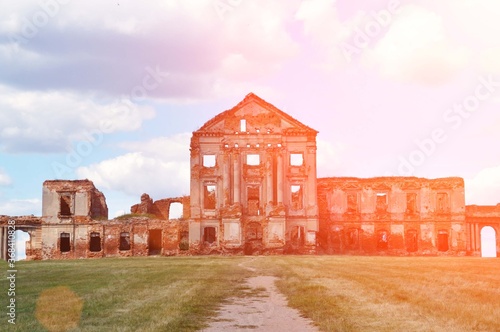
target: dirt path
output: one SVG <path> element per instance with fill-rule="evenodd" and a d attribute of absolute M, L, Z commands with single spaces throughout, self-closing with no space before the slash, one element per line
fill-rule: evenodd
<path fill-rule="evenodd" d="M 203 331 L 207 332 L 228 331 L 264 331 L 277 332 L 275 331 L 298 332 L 319 331 L 308 319 L 301 317 L 299 312 L 295 309 L 288 307 L 286 298 L 279 292 L 274 284 L 277 278 L 272 276 L 256 276 L 248 279 L 247 283 L 250 288 L 244 298 L 232 298 L 229 304 L 223 305 L 219 311 L 218 316 L 213 319 L 209 327 Z M 246 267 L 248 269 L 254 269 Z"/>

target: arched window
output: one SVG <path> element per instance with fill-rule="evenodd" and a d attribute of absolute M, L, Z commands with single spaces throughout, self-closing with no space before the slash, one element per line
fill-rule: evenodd
<path fill-rule="evenodd" d="M 169 219 L 179 219 L 183 217 L 183 204 L 179 202 L 171 202 L 169 208 Z"/>

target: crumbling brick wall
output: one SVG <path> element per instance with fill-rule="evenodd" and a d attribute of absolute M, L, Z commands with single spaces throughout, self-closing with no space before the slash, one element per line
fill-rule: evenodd
<path fill-rule="evenodd" d="M 141 197 L 141 203 L 133 205 L 130 210 L 132 214 L 137 214 L 150 215 L 154 216 L 159 219 L 168 220 L 170 213 L 170 208 L 172 203 L 181 203 L 183 206 L 183 211 L 181 219 L 186 219 L 190 217 L 190 210 L 189 206 L 190 202 L 189 196 L 185 196 L 172 198 L 167 198 L 154 201 L 148 194 L 144 193 Z"/>
<path fill-rule="evenodd" d="M 71 218 L 78 217 L 86 217 L 90 219 L 108 219 L 108 210 L 104 194 L 98 190 L 90 180 L 48 180 L 43 183 L 42 214 L 45 223 L 50 223 L 71 222 Z"/>
<path fill-rule="evenodd" d="M 467 238 L 465 223 L 464 179 L 458 178 L 427 179 L 411 177 L 382 177 L 365 179 L 351 178 L 326 178 L 318 179 L 318 196 L 320 219 L 320 229 L 319 240 L 321 248 L 325 251 L 331 253 L 376 254 L 395 254 L 399 255 L 416 254 L 465 254 Z"/>
<path fill-rule="evenodd" d="M 10 232 L 21 231 L 28 233 L 30 239 L 26 241 L 26 260 L 36 260 L 41 259 L 42 253 L 42 247 L 41 218 L 33 216 L 16 216 L 12 217 L 3 215 L 0 215 L 0 259 L 8 260 L 9 256 L 8 246 L 9 242 L 8 236 Z"/>
<path fill-rule="evenodd" d="M 481 255 L 482 241 L 482 231 L 486 228 L 492 228 L 496 242 L 496 247 L 497 257 L 500 257 L 500 204 L 493 206 L 482 206 L 474 205 L 466 206 L 466 214 L 467 230 L 469 235 L 467 239 L 467 247 L 469 254 L 478 256 Z"/>

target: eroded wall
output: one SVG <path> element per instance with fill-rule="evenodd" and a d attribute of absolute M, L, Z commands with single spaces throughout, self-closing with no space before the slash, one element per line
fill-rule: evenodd
<path fill-rule="evenodd" d="M 182 204 L 182 214 L 181 219 L 186 219 L 190 218 L 190 197 L 186 196 L 171 198 L 166 198 L 154 201 L 148 194 L 145 193 L 141 195 L 141 203 L 131 206 L 130 210 L 132 214 L 145 214 L 154 216 L 159 219 L 168 220 L 172 203 L 178 203 Z"/>
<path fill-rule="evenodd" d="M 108 208 L 103 193 L 96 189 L 92 181 L 86 180 L 48 180 L 43 183 L 42 196 L 42 216 L 44 219 L 44 223 L 73 223 L 75 217 L 77 220 L 96 219 L 108 219 Z"/>
<path fill-rule="evenodd" d="M 16 239 L 11 235 L 18 230 L 28 233 L 29 238 L 26 242 L 26 260 L 37 260 L 42 258 L 42 236 L 41 227 L 42 221 L 40 217 L 30 216 L 10 216 L 0 215 L 0 259 L 7 260 L 11 258 L 9 250 L 9 245 L 13 240 L 15 245 Z"/>
<path fill-rule="evenodd" d="M 153 219 L 146 217 L 134 217 L 125 219 L 116 219 L 105 221 L 94 221 L 89 224 L 65 225 L 47 225 L 42 228 L 43 243 L 42 248 L 42 259 L 66 259 L 112 257 L 144 256 L 153 255 L 170 255 L 187 254 L 188 246 L 181 246 L 183 233 L 188 232 L 188 225 L 186 221 Z M 69 234 L 69 249 L 65 250 L 63 243 L 62 233 Z M 151 242 L 151 237 L 156 231 L 158 235 L 158 243 Z M 98 235 L 98 247 L 93 241 Z M 152 247 L 156 248 L 156 252 L 151 252 Z"/>
<path fill-rule="evenodd" d="M 464 184 L 461 178 L 428 179 L 408 177 L 383 177 L 366 179 L 350 178 L 328 178 L 318 179 L 318 191 L 321 229 L 320 234 L 320 247 L 328 253 L 391 254 L 443 254 L 464 255 L 467 251 L 467 230 L 465 220 Z"/>
<path fill-rule="evenodd" d="M 484 228 L 489 227 L 493 228 L 494 234 L 493 234 L 496 244 L 496 257 L 500 257 L 500 204 L 493 206 L 482 206 L 474 205 L 466 206 L 466 215 L 467 225 L 466 225 L 469 236 L 467 245 L 469 250 L 473 255 L 480 256 L 482 247 L 484 240 L 482 232 Z"/>

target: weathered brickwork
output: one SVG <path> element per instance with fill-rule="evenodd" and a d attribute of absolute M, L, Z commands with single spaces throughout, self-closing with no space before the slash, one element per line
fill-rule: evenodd
<path fill-rule="evenodd" d="M 466 206 L 467 234 L 468 232 L 467 243 L 468 251 L 476 253 L 481 252 L 482 246 L 482 238 L 488 227 L 496 237 L 496 249 L 497 253 L 500 253 L 500 203 L 495 206 L 478 206 L 476 205 Z"/>
<path fill-rule="evenodd" d="M 320 247 L 328 253 L 340 253 L 421 254 L 440 254 L 465 255 L 467 251 L 467 229 L 465 217 L 464 184 L 461 178 L 426 179 L 410 177 L 383 177 L 367 179 L 347 178 L 330 178 L 318 179 L 318 194 L 321 220 Z"/>
<path fill-rule="evenodd" d="M 209 245 L 227 250 L 244 248 L 247 253 L 268 252 L 288 250 L 314 251 L 319 224 L 316 193 L 316 132 L 253 94 L 249 94 L 245 99 L 233 108 L 220 114 L 206 123 L 194 133 L 191 142 L 190 242 L 192 246 Z"/>
<path fill-rule="evenodd" d="M 42 259 L 42 231 L 41 227 L 42 221 L 41 217 L 29 216 L 23 216 L 13 217 L 2 215 L 0 215 L 0 259 L 7 260 L 8 258 L 8 250 L 9 238 L 8 240 L 9 231 L 17 230 L 29 233 L 29 239 L 26 243 L 26 260 L 37 260 Z M 8 227 L 13 226 L 15 227 Z"/>
<path fill-rule="evenodd" d="M 500 252 L 500 206 L 465 206 L 464 181 L 460 178 L 429 179 L 410 177 L 346 178 L 316 178 L 316 131 L 310 128 L 253 94 L 249 94 L 239 104 L 208 121 L 192 134 L 190 151 L 191 179 L 189 196 L 159 199 L 155 201 L 147 194 L 141 195 L 139 203 L 131 207 L 131 214 L 109 220 L 105 196 L 88 180 L 52 180 L 43 182 L 42 216 L 10 217 L 0 215 L 0 257 L 7 260 L 8 224 L 15 224 L 17 230 L 28 232 L 30 238 L 26 244 L 27 259 L 65 259 L 162 255 L 229 254 L 264 254 L 299 253 L 377 255 L 481 255 L 486 246 L 486 239 L 493 236 L 493 252 Z M 182 217 L 170 218 L 173 204 L 182 204 Z"/>

